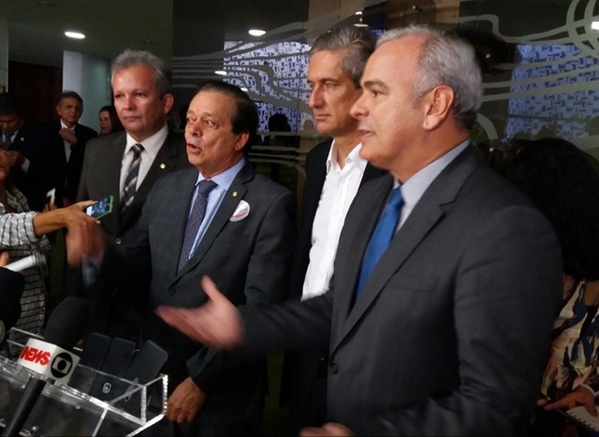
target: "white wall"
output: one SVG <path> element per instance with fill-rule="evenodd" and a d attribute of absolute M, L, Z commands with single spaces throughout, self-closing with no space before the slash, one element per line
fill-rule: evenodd
<path fill-rule="evenodd" d="M 110 73 L 110 61 L 106 59 L 77 52 L 67 51 L 63 51 L 63 90 L 72 90 L 78 92 L 81 96 L 84 102 L 84 109 L 83 114 L 80 120 L 81 124 L 88 126 L 97 131 L 99 130 L 98 119 L 98 113 L 101 107 L 111 103 Z"/>

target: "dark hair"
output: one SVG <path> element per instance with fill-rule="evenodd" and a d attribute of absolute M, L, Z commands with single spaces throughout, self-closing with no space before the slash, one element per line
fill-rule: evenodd
<path fill-rule="evenodd" d="M 365 65 L 369 57 L 374 51 L 376 43 L 376 38 L 372 33 L 365 29 L 356 27 L 352 25 L 331 30 L 319 36 L 315 41 L 310 50 L 309 54 L 312 55 L 321 51 L 346 51 L 341 62 L 341 68 L 346 75 L 351 78 L 356 88 L 360 88 L 360 81 L 364 71 Z"/>
<path fill-rule="evenodd" d="M 599 280 L 599 177 L 587 160 L 584 153 L 568 141 L 552 138 L 547 138 L 532 142 L 521 150 L 507 169 L 507 178 L 517 185 L 522 191 L 528 195 L 554 226 L 562 249 L 564 272 L 578 279 Z"/>
<path fill-rule="evenodd" d="M 119 118 L 115 108 L 113 105 L 108 105 L 102 107 L 99 112 L 100 113 L 105 111 L 108 112 L 111 123 L 112 129 L 110 133 L 119 132 L 125 130 Z"/>
<path fill-rule="evenodd" d="M 65 98 L 73 98 L 77 100 L 81 105 L 83 105 L 83 101 L 81 97 L 77 92 L 69 90 L 64 90 L 60 95 L 58 100 L 57 103 L 58 106 L 61 106 Z"/>
<path fill-rule="evenodd" d="M 4 115 L 15 114 L 21 117 L 22 115 L 22 108 L 20 103 L 17 97 L 13 94 L 9 92 L 0 93 L 0 115 Z"/>
<path fill-rule="evenodd" d="M 257 107 L 247 94 L 238 87 L 228 83 L 220 81 L 210 80 L 199 85 L 197 94 L 203 91 L 211 91 L 223 94 L 233 98 L 236 107 L 236 111 L 231 117 L 232 133 L 237 134 L 248 132 L 250 138 L 255 137 L 259 123 L 259 117 Z M 249 138 L 244 148 L 244 153 L 248 154 L 248 146 L 252 144 L 250 143 Z"/>

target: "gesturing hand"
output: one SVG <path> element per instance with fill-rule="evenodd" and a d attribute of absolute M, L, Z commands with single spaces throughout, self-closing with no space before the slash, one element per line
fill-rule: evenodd
<path fill-rule="evenodd" d="M 156 314 L 167 323 L 194 340 L 208 346 L 220 349 L 231 349 L 241 344 L 243 340 L 243 329 L 240 315 L 237 309 L 216 287 L 213 281 L 209 277 L 203 276 L 201 284 L 209 299 L 207 303 L 195 309 L 190 309 L 162 306 L 156 308 Z"/>

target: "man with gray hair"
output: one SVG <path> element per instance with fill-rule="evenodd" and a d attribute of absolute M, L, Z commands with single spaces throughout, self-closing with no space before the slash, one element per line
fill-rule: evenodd
<path fill-rule="evenodd" d="M 102 227 L 108 237 L 118 244 L 126 244 L 131 240 L 133 227 L 138 220 L 147 196 L 158 179 L 169 173 L 189 166 L 185 149 L 185 141 L 181 134 L 169 131 L 167 124 L 167 116 L 173 105 L 174 100 L 162 60 L 147 51 L 124 50 L 112 63 L 112 84 L 114 104 L 125 131 L 100 137 L 88 142 L 78 194 L 78 200 L 99 200 L 109 196 L 114 197 L 114 211 L 101 219 Z M 116 297 L 109 299 L 102 295 L 103 290 L 95 290 L 94 302 L 90 324 L 90 330 L 137 340 L 142 309 L 146 309 L 143 301 L 147 295 L 147 289 L 138 278 L 132 278 L 128 295 L 138 294 L 139 298 L 134 302 L 124 302 Z M 133 305 L 139 306 L 139 311 L 134 310 Z M 130 292 L 139 289 L 138 293 Z"/>
<path fill-rule="evenodd" d="M 311 48 L 307 78 L 311 91 L 309 102 L 319 134 L 332 137 L 312 148 L 306 159 L 306 181 L 303 193 L 302 221 L 295 252 L 291 280 L 290 297 L 305 299 L 323 294 L 328 290 L 337 246 L 347 211 L 360 186 L 365 182 L 383 173 L 371 166 L 359 155 L 361 147 L 357 123 L 350 113 L 351 107 L 362 94 L 360 80 L 367 60 L 375 48 L 376 39 L 369 31 L 352 26 L 348 26 L 327 32 L 316 39 Z M 292 434 L 296 435 L 303 427 L 321 425 L 326 421 L 326 349 L 317 353 L 291 354 L 286 355 L 282 397 L 284 399 L 288 382 L 291 426 Z"/>
<path fill-rule="evenodd" d="M 207 277 L 202 284 L 211 300 L 197 309 L 159 308 L 158 315 L 196 340 L 220 348 L 245 347 L 253 351 L 283 347 L 310 348 L 319 340 L 328 350 L 328 418 L 332 423 L 302 431 L 302 435 L 414 435 L 527 435 L 549 346 L 553 320 L 561 295 L 561 263 L 558 242 L 550 225 L 529 200 L 487 166 L 467 139 L 481 103 L 482 80 L 473 49 L 467 43 L 425 27 L 418 26 L 390 31 L 383 36 L 367 64 L 362 80 L 364 92 L 351 111 L 359 121 L 363 159 L 388 170 L 390 175 L 370 181 L 358 193 L 347 216 L 335 259 L 335 273 L 327 294 L 281 307 L 236 310 Z"/>

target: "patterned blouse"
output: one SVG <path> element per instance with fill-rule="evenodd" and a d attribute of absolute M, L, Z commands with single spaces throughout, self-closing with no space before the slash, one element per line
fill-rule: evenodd
<path fill-rule="evenodd" d="M 40 238 L 35 235 L 33 224 L 33 218 L 38 212 L 30 212 L 25 196 L 18 189 L 7 190 L 7 202 L 16 213 L 7 213 L 4 205 L 0 203 L 0 251 L 8 250 L 11 263 L 36 252 L 45 255 L 49 253 L 51 249 L 48 239 L 44 236 Z M 24 271 L 24 290 L 21 300 L 21 315 L 15 327 L 37 334 L 41 334 L 44 322 L 46 297 L 45 277 L 48 273 L 46 265 L 32 267 Z M 13 340 L 17 341 L 21 340 L 13 335 Z"/>
<path fill-rule="evenodd" d="M 599 352 L 599 319 L 598 314 L 589 314 L 588 309 L 583 300 L 585 287 L 585 280 L 577 282 L 569 278 L 565 281 L 564 292 L 564 297 L 560 313 L 554 324 L 550 357 L 542 381 L 541 392 L 543 396 L 552 400 L 557 400 L 563 397 L 581 385 L 585 385 L 592 389 L 595 394 L 599 392 L 599 372 L 598 368 Z M 592 318 L 587 321 L 588 316 Z"/>

